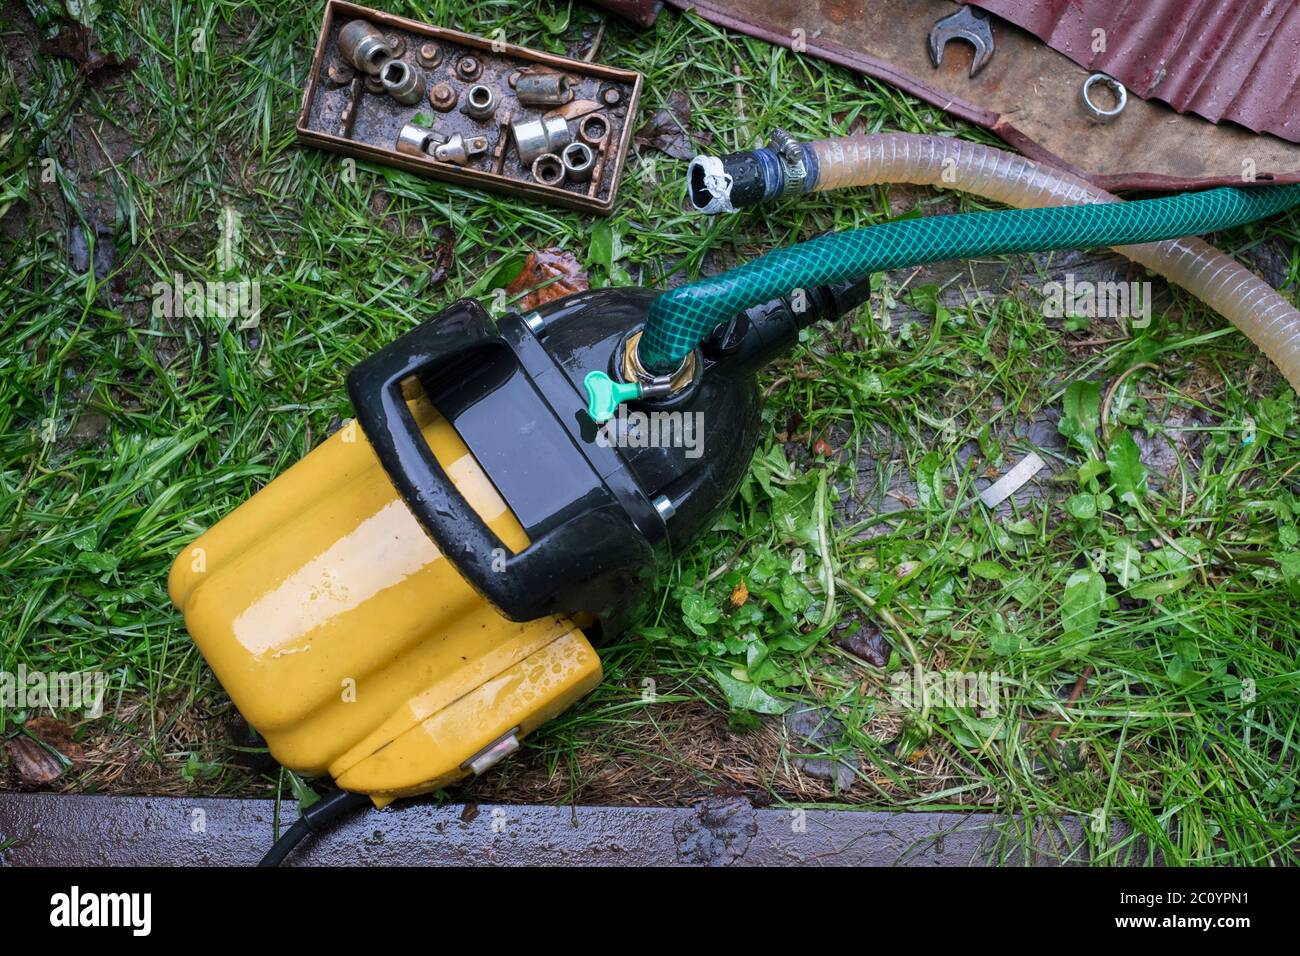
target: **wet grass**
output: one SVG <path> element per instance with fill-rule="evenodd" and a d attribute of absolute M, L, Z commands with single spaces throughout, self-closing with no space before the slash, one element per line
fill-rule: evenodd
<path fill-rule="evenodd" d="M 845 325 L 812 329 L 797 352 L 764 375 L 766 432 L 742 494 L 725 518 L 663 574 L 660 604 L 603 654 L 608 676 L 598 692 L 533 738 L 525 755 L 494 774 L 495 796 L 669 801 L 737 784 L 780 801 L 820 800 L 914 809 L 993 808 L 1044 820 L 1087 814 L 1104 860 L 1150 846 L 1169 862 L 1293 863 L 1300 822 L 1295 800 L 1300 569 L 1296 556 L 1300 445 L 1291 390 L 1238 334 L 1182 293 L 1163 291 L 1149 330 L 1045 319 L 1033 290 L 1063 267 L 1059 256 L 883 276 L 874 302 Z M 230 708 L 165 595 L 165 571 L 179 549 L 311 448 L 349 413 L 342 378 L 352 363 L 458 296 L 497 287 L 528 248 L 565 247 L 589 266 L 592 284 L 679 281 L 816 233 L 972 201 L 923 190 L 870 190 L 785 204 L 762 214 L 703 220 L 682 210 L 683 162 L 646 148 L 632 155 L 611 229 L 620 255 L 606 267 L 587 218 L 360 163 L 353 182 L 336 156 L 295 145 L 293 124 L 319 19 L 299 3 L 144 3 L 130 17 L 103 11 L 92 24 L 106 51 L 140 57 L 140 67 L 114 85 L 79 92 L 67 61 L 22 57 L 33 41 L 27 7 L 6 5 L 1 135 L 19 144 L 49 126 L 33 166 L 2 181 L 0 307 L 0 668 L 109 671 L 115 684 L 107 716 L 76 727 L 93 757 L 62 781 L 63 787 L 274 793 L 284 777 L 251 766 L 226 729 Z M 653 31 L 637 32 L 583 5 L 437 2 L 378 6 L 557 52 L 584 55 L 604 22 L 596 58 L 646 74 L 644 117 L 686 92 L 694 131 L 719 151 L 754 146 L 777 124 L 805 137 L 884 128 L 989 138 L 884 85 L 668 11 Z M 188 279 L 256 277 L 263 311 L 256 327 L 156 314 L 152 287 L 179 273 Z M 856 783 L 841 794 L 795 769 L 775 715 L 798 701 L 824 706 L 844 724 L 831 749 L 858 766 Z M 900 679 L 916 671 L 994 675 L 1001 690 L 995 707 L 899 704 Z M 1256 262 L 1269 250 L 1275 279 L 1296 295 L 1295 215 L 1217 238 L 1221 248 Z M 973 501 L 978 479 L 1005 471 L 1036 448 L 1053 468 L 1013 509 L 991 512 Z M 880 649 L 884 663 L 865 661 L 840 646 L 852 634 Z M 0 734 L 16 737 L 30 713 L 0 708 Z M 1136 835 L 1103 850 L 1101 834 L 1118 821 Z M 1049 441 L 1061 416 L 1076 442 Z M 240 242 L 229 246 L 231 212 L 240 216 Z M 1166 437 L 1176 453 L 1152 457 Z"/>

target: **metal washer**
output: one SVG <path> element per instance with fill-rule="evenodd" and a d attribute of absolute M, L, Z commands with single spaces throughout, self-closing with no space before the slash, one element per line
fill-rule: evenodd
<path fill-rule="evenodd" d="M 1111 123 L 1126 109 L 1128 95 L 1126 88 L 1121 82 L 1103 73 L 1094 73 L 1087 78 L 1081 89 L 1081 98 L 1085 108 L 1092 118 L 1101 123 Z M 1101 83 L 1111 88 L 1117 100 L 1116 105 L 1109 110 L 1098 107 L 1091 97 L 1092 86 Z"/>

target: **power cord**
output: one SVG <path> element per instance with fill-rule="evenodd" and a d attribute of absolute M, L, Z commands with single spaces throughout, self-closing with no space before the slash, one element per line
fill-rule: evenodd
<path fill-rule="evenodd" d="M 299 819 L 286 830 L 259 862 L 258 867 L 277 867 L 307 835 L 319 835 L 320 828 L 351 810 L 359 808 L 364 805 L 372 805 L 368 795 L 344 791 L 337 791 L 322 798 L 303 811 Z"/>

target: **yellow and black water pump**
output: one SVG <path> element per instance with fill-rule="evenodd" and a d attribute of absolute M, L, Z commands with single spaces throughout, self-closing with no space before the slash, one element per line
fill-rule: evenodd
<path fill-rule="evenodd" d="M 621 630 L 649 596 L 660 562 L 707 526 L 732 495 L 750 462 L 760 422 L 756 369 L 792 345 L 801 326 L 852 307 L 866 292 L 820 289 L 794 307 L 786 298 L 747 310 L 697 348 L 658 395 L 632 404 L 642 412 L 679 413 L 700 427 L 692 442 L 635 440 L 648 416 L 623 415 L 599 426 L 586 409 L 584 379 L 596 368 L 623 382 L 638 373 L 627 364 L 655 291 L 609 288 L 565 297 L 525 315 L 511 313 L 496 321 L 476 302 L 461 300 L 357 365 L 346 378 L 356 417 L 184 550 L 171 568 L 169 591 L 196 643 L 241 712 L 283 766 L 305 774 L 331 776 L 341 790 L 369 796 L 376 804 L 437 789 L 484 770 L 517 748 L 521 738 L 595 687 L 602 669 L 592 644 Z"/>
<path fill-rule="evenodd" d="M 1207 245 L 1180 238 L 1248 223 L 1300 205 L 1300 184 L 1227 189 L 1156 199 L 1071 205 L 1089 189 L 968 145 L 936 140 L 916 144 L 919 183 L 950 147 L 978 173 L 971 182 L 1016 179 L 1015 189 L 986 189 L 995 198 L 1039 196 L 1041 207 L 895 220 L 862 229 L 824 235 L 668 292 L 607 289 L 566 297 L 525 315 L 510 313 L 496 323 L 475 303 L 461 300 L 355 367 L 347 380 L 357 418 L 192 544 L 172 566 L 170 592 L 198 646 L 243 714 L 286 768 L 333 777 L 341 791 L 303 812 L 303 830 L 366 798 L 378 803 L 435 789 L 487 768 L 519 746 L 522 737 L 596 686 L 602 671 L 592 644 L 624 627 L 649 595 L 661 561 L 707 526 L 736 489 L 755 448 L 761 418 L 755 371 L 794 344 L 802 326 L 844 314 L 869 297 L 871 273 L 946 259 L 1078 247 L 1119 246 L 1227 312 L 1300 385 L 1300 316 L 1289 302 Z M 880 155 L 912 155 L 891 137 L 787 145 L 805 159 L 799 190 L 877 181 Z M 786 195 L 778 156 L 725 157 L 691 183 L 696 206 L 719 186 L 746 185 L 747 202 Z M 690 417 L 697 441 L 633 440 L 647 412 Z M 622 405 L 643 414 L 609 418 Z"/>

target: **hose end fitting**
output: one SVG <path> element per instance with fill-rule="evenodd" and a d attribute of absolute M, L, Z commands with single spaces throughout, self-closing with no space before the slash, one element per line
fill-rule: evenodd
<path fill-rule="evenodd" d="M 693 158 L 688 167 L 688 193 L 691 203 L 697 211 L 710 215 L 721 213 L 733 213 L 737 211 L 731 200 L 734 177 L 726 171 L 723 158 L 701 155 Z"/>
<path fill-rule="evenodd" d="M 611 363 L 611 374 L 601 370 L 592 371 L 584 378 L 584 388 L 588 399 L 587 410 L 592 420 L 599 424 L 614 416 L 619 406 L 627 402 L 641 400 L 656 402 L 676 400 L 698 381 L 698 363 L 693 349 L 674 369 L 662 374 L 653 372 L 643 365 L 638 350 L 643 331 L 638 330 L 625 337 Z"/>
<path fill-rule="evenodd" d="M 800 194 L 811 190 L 817 181 L 816 157 L 810 147 L 800 143 L 784 131 L 774 130 L 768 147 L 717 157 L 701 155 L 692 159 L 687 172 L 688 197 L 697 211 L 710 215 L 736 212 L 739 208 Z"/>
<path fill-rule="evenodd" d="M 675 368 L 658 371 L 644 363 L 640 354 L 640 347 L 643 337 L 642 329 L 634 332 L 625 339 L 619 356 L 614 360 L 624 381 L 637 382 L 643 387 L 643 397 L 660 399 L 674 397 L 690 387 L 696 377 L 696 357 L 693 350 L 681 359 Z"/>

